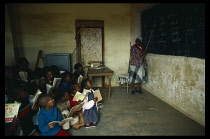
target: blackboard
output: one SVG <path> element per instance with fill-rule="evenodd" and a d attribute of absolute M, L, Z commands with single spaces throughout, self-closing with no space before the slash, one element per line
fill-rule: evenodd
<path fill-rule="evenodd" d="M 173 3 L 169 4 L 159 4 L 152 8 L 141 13 L 141 17 L 142 25 L 142 40 L 143 46 L 147 47 L 147 53 L 150 53 L 168 55 L 182 56 L 191 57 L 195 57 L 205 59 L 205 4 L 200 3 L 178 4 Z"/>

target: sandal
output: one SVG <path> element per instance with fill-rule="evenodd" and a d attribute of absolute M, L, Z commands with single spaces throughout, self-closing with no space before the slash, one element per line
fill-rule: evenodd
<path fill-rule="evenodd" d="M 97 103 L 97 107 L 100 109 L 101 108 L 103 108 L 103 104 L 101 103 Z"/>
<path fill-rule="evenodd" d="M 97 126 L 85 126 L 85 128 L 95 128 Z"/>

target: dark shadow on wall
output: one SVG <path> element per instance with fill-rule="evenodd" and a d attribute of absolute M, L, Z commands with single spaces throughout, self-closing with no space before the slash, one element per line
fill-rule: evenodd
<path fill-rule="evenodd" d="M 20 24 L 20 15 L 17 15 L 15 11 L 17 10 L 18 6 L 19 5 L 11 4 L 5 4 L 5 8 L 7 9 L 9 17 L 9 20 L 11 28 L 11 34 L 12 34 L 14 50 L 15 57 L 16 61 L 19 57 L 24 56 L 24 52 L 25 54 L 23 47 L 22 36 L 22 32 L 21 32 L 22 30 Z M 17 64 L 17 61 L 16 62 Z"/>

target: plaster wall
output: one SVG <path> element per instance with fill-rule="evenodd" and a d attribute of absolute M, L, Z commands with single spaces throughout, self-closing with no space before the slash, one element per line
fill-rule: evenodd
<path fill-rule="evenodd" d="M 131 40 L 131 44 L 132 46 L 135 42 L 135 39 L 138 38 L 142 39 L 141 23 L 141 12 L 150 8 L 158 4 L 156 3 L 132 3 L 131 6 L 131 13 L 130 28 L 131 35 L 130 36 Z"/>
<path fill-rule="evenodd" d="M 75 20 L 104 20 L 104 44 L 105 50 L 104 54 L 105 65 L 114 71 L 114 74 L 112 80 L 112 86 L 117 86 L 117 76 L 123 73 L 127 72 L 128 66 L 129 55 L 130 29 L 130 4 L 124 3 L 120 4 L 110 3 L 106 4 L 96 3 L 91 4 L 89 3 L 59 3 L 45 4 L 14 4 L 14 16 L 16 23 L 15 22 L 16 29 L 18 33 L 20 45 L 17 46 L 17 50 L 20 50 L 19 55 L 24 56 L 29 60 L 31 69 L 34 70 L 38 53 L 39 50 L 43 50 L 44 54 L 53 53 L 72 53 L 76 47 L 75 34 Z M 105 81 L 108 81 L 108 78 L 105 78 Z M 74 53 L 73 56 L 77 56 Z"/>
<path fill-rule="evenodd" d="M 205 127 L 205 60 L 196 58 L 178 56 L 162 55 L 153 54 L 149 53 L 146 57 L 147 62 L 148 66 L 148 83 L 143 84 L 143 88 L 164 101 L 175 108 L 199 123 Z"/>

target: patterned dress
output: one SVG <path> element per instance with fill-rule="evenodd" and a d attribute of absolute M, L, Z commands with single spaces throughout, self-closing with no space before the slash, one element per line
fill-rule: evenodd
<path fill-rule="evenodd" d="M 144 67 L 144 62 L 146 62 L 145 56 L 139 56 L 142 55 L 143 51 L 139 49 L 138 49 L 136 45 L 132 45 L 134 46 L 131 46 L 130 52 L 131 60 L 130 58 L 129 74 L 129 82 L 132 83 L 145 83 L 147 80 L 147 71 L 145 65 Z"/>

